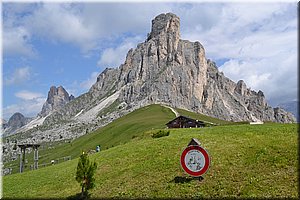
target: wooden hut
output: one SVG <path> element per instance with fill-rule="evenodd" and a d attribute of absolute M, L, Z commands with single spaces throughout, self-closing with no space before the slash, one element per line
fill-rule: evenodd
<path fill-rule="evenodd" d="M 193 119 L 184 116 L 180 116 L 172 120 L 166 124 L 168 128 L 195 128 L 204 127 L 205 125 L 206 124 L 202 121 L 197 120 Z"/>

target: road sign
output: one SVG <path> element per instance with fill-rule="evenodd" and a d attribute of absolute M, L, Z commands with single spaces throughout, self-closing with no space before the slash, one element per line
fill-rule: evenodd
<path fill-rule="evenodd" d="M 190 146 L 189 146 L 182 152 L 180 161 L 181 163 L 181 165 L 185 172 L 192 176 L 197 177 L 199 177 L 204 174 L 208 170 L 210 163 L 210 158 L 206 150 L 200 146 L 196 145 L 192 145 Z"/>

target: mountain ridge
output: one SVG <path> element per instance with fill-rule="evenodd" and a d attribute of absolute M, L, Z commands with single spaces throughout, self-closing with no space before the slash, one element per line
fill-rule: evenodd
<path fill-rule="evenodd" d="M 47 116 L 49 113 L 60 109 L 66 104 L 75 98 L 73 95 L 69 95 L 69 93 L 61 86 L 55 87 L 57 86 L 51 86 L 49 92 L 48 91 L 48 96 L 46 101 L 43 105 L 42 109 L 40 113 L 38 113 L 38 116 L 43 117 Z"/>
<path fill-rule="evenodd" d="M 97 101 L 113 94 L 117 92 L 120 93 L 118 100 L 123 103 L 129 108 L 137 108 L 151 104 L 160 103 L 164 103 L 177 108 L 181 108 L 226 120 L 237 121 L 269 121 L 285 123 L 295 122 L 294 116 L 282 109 L 277 108 L 275 109 L 269 106 L 262 91 L 256 92 L 247 87 L 245 83 L 241 80 L 236 83 L 232 81 L 219 71 L 215 63 L 205 57 L 205 50 L 199 41 L 191 42 L 180 39 L 180 19 L 174 14 L 168 13 L 159 15 L 152 20 L 152 29 L 147 38 L 144 42 L 138 44 L 136 48 L 128 51 L 125 62 L 117 68 L 106 68 L 97 78 L 96 82 L 84 96 L 91 96 L 92 101 Z M 51 116 L 46 119 L 47 123 L 52 124 L 57 119 L 70 119 L 80 111 L 69 112 L 71 106 L 67 106 L 59 112 Z"/>
<path fill-rule="evenodd" d="M 298 123 L 299 121 L 300 123 L 299 111 L 299 107 L 298 109 L 299 101 L 297 100 L 293 100 L 295 101 L 290 101 L 281 103 L 276 106 L 282 108 L 285 110 L 291 113 L 296 117 Z"/>
<path fill-rule="evenodd" d="M 39 123 L 44 124 L 41 128 L 31 131 L 37 134 L 49 134 L 56 140 L 60 138 L 73 138 L 87 133 L 87 129 L 91 131 L 103 126 L 120 117 L 136 109 L 152 104 L 165 104 L 171 107 L 184 109 L 224 120 L 235 121 L 269 121 L 285 123 L 295 122 L 294 116 L 282 109 L 269 106 L 262 91 L 254 91 L 247 87 L 246 83 L 241 80 L 235 83 L 219 71 L 215 63 L 205 57 L 205 49 L 199 41 L 192 42 L 180 38 L 180 19 L 174 14 L 168 13 L 159 15 L 152 20 L 151 30 L 144 42 L 137 44 L 136 48 L 129 49 L 123 64 L 116 68 L 107 68 L 98 76 L 96 81 L 87 92 L 74 99 L 63 89 L 53 88 L 49 91 L 47 100 L 38 116 Z M 100 111 L 114 104 L 114 109 L 104 115 Z M 50 94 L 62 94 L 56 101 Z M 57 109 L 53 109 L 53 104 L 57 105 Z M 77 127 L 76 132 L 71 127 L 73 126 Z"/>
<path fill-rule="evenodd" d="M 26 117 L 22 114 L 23 113 L 17 112 L 11 116 L 7 122 L 4 120 L 2 123 L 3 134 L 4 136 L 8 135 L 13 134 L 18 131 L 18 129 L 24 126 L 29 123 L 34 118 Z"/>
<path fill-rule="evenodd" d="M 2 123 L 2 127 L 4 135 L 5 136 L 6 136 L 19 132 L 28 130 L 34 127 L 36 127 L 42 125 L 46 117 L 50 115 L 51 113 L 60 109 L 69 102 L 73 100 L 75 98 L 73 95 L 69 95 L 67 91 L 61 86 L 55 87 L 57 86 L 51 86 L 48 92 L 47 100 L 45 102 L 41 110 L 37 115 L 36 117 L 24 117 L 23 114 L 22 114 L 18 112 L 13 114 L 9 119 L 7 123 Z"/>

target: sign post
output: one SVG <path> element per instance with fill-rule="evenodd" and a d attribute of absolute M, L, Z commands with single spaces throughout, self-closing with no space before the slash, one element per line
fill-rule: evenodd
<path fill-rule="evenodd" d="M 180 161 L 181 165 L 185 172 L 191 176 L 195 177 L 199 177 L 205 173 L 206 173 L 209 167 L 210 163 L 210 159 L 209 155 L 205 149 L 200 146 L 200 142 L 196 139 L 192 139 L 192 140 L 187 148 L 185 148 L 181 155 Z"/>

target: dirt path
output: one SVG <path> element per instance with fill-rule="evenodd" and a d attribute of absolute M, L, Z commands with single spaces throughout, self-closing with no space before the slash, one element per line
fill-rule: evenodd
<path fill-rule="evenodd" d="M 166 105 L 162 105 L 167 108 L 168 108 L 174 113 L 176 117 L 179 117 L 180 115 L 175 109 Z"/>

